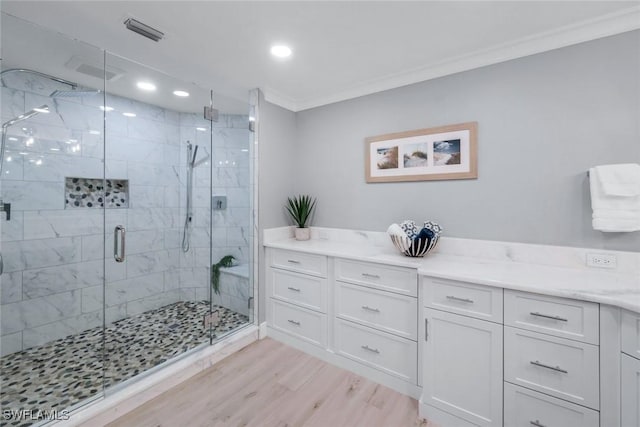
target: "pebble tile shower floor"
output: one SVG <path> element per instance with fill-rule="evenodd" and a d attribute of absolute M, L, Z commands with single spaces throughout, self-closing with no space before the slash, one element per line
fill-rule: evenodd
<path fill-rule="evenodd" d="M 6 411 L 18 410 L 46 411 L 55 410 L 60 411 L 97 394 L 102 389 L 104 368 L 104 388 L 116 385 L 203 343 L 209 342 L 209 330 L 203 327 L 203 317 L 209 310 L 209 302 L 180 302 L 115 322 L 104 330 L 106 335 L 103 363 L 102 326 L 36 347 L 0 358 L 1 379 L 0 402 L 3 412 L 0 426 L 26 426 L 39 421 L 10 419 Z M 247 317 L 222 307 L 213 306 L 219 313 L 219 323 L 214 329 L 215 335 L 220 335 L 247 323 Z"/>

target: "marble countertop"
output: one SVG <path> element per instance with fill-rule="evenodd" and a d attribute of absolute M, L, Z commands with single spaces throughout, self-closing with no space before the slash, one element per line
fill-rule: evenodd
<path fill-rule="evenodd" d="M 364 261 L 411 268 L 416 268 L 420 275 L 470 282 L 484 285 L 588 301 L 615 306 L 640 313 L 640 274 L 630 273 L 621 273 L 609 270 L 589 268 L 573 268 L 522 262 L 499 260 L 474 256 L 464 256 L 451 254 L 431 253 L 423 258 L 411 258 L 403 256 L 390 245 L 365 245 L 339 241 L 316 239 L 301 242 L 291 238 L 265 242 L 265 246 L 269 247 Z"/>

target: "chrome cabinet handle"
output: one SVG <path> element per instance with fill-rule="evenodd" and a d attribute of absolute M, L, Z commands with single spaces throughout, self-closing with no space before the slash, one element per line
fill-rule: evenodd
<path fill-rule="evenodd" d="M 474 303 L 474 300 L 469 299 L 465 298 L 456 297 L 456 296 L 447 295 L 446 298 L 447 299 L 461 302 L 470 303 Z"/>
<path fill-rule="evenodd" d="M 365 277 L 369 278 L 380 279 L 380 276 L 378 275 L 367 273 L 362 273 L 362 276 Z"/>
<path fill-rule="evenodd" d="M 2 275 L 4 270 L 4 266 L 3 257 L 1 253 L 0 254 L 0 275 Z"/>
<path fill-rule="evenodd" d="M 537 361 L 530 361 L 530 364 L 548 369 L 563 373 L 568 374 L 568 371 L 563 369 L 558 366 L 554 367 L 549 365 L 547 365 L 536 360 Z"/>
<path fill-rule="evenodd" d="M 540 423 L 539 420 L 534 420 L 536 421 L 530 421 L 530 425 L 532 425 L 536 427 L 546 427 L 546 425 Z"/>
<path fill-rule="evenodd" d="M 289 263 L 296 264 L 300 264 L 300 261 L 289 259 L 286 261 Z"/>
<path fill-rule="evenodd" d="M 378 349 L 372 348 L 371 349 L 368 345 L 365 345 L 361 346 L 361 348 L 367 351 L 378 354 L 380 353 Z"/>
<path fill-rule="evenodd" d="M 368 311 L 378 313 L 380 312 L 380 310 L 376 308 L 372 308 L 365 305 L 366 306 L 362 306 L 362 309 Z"/>
<path fill-rule="evenodd" d="M 292 320 L 288 320 L 288 322 L 294 325 L 299 326 L 300 326 L 300 322 Z"/>
<path fill-rule="evenodd" d="M 298 292 L 298 293 L 302 291 L 298 288 L 290 287 L 286 288 L 292 291 L 297 292 Z"/>
<path fill-rule="evenodd" d="M 114 259 L 118 262 L 123 262 L 125 259 L 125 241 L 126 229 L 121 225 L 119 225 L 114 228 Z M 118 233 L 120 233 L 120 255 L 118 249 Z"/>
<path fill-rule="evenodd" d="M 538 317 L 546 318 L 555 320 L 560 321 L 566 322 L 569 320 L 568 319 L 557 316 L 543 314 L 536 312 L 530 312 L 530 315 Z"/>

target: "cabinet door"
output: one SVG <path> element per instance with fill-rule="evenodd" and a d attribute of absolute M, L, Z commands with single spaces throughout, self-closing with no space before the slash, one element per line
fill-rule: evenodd
<path fill-rule="evenodd" d="M 439 411 L 429 412 L 429 407 L 433 407 L 480 426 L 502 426 L 503 377 L 502 373 L 503 357 L 503 326 L 498 324 L 431 309 L 425 309 L 426 331 L 426 340 L 423 361 L 423 393 L 421 401 L 425 406 L 422 416 L 437 423 Z"/>
<path fill-rule="evenodd" d="M 638 314 L 627 311 L 622 311 L 622 351 L 640 360 L 640 315 Z"/>
<path fill-rule="evenodd" d="M 631 357 L 622 353 L 621 368 L 621 426 L 626 427 L 640 427 L 640 360 Z"/>

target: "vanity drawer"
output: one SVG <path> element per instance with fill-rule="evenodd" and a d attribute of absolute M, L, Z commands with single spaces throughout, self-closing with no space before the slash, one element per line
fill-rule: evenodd
<path fill-rule="evenodd" d="M 277 249 L 271 249 L 271 266 L 301 273 L 315 275 L 321 277 L 327 277 L 327 257 L 322 255 L 311 254 L 300 252 Z"/>
<path fill-rule="evenodd" d="M 335 347 L 337 353 L 361 363 L 375 368 L 400 378 L 413 384 L 417 384 L 417 343 L 412 341 L 340 319 L 335 319 Z"/>
<path fill-rule="evenodd" d="M 622 313 L 622 340 L 621 344 L 623 352 L 640 360 L 640 314 L 638 314 L 623 310 Z"/>
<path fill-rule="evenodd" d="M 424 298 L 424 306 L 430 308 L 436 309 L 490 321 L 498 323 L 502 323 L 503 313 L 503 289 L 443 279 L 427 277 L 425 276 L 423 280 Z"/>
<path fill-rule="evenodd" d="M 287 271 L 273 268 L 269 268 L 268 272 L 271 292 L 272 297 L 279 299 L 311 309 L 326 313 L 327 307 L 327 279 Z"/>
<path fill-rule="evenodd" d="M 271 325 L 274 328 L 291 334 L 310 343 L 318 345 L 324 348 L 327 348 L 327 319 L 325 315 L 289 304 L 272 299 L 270 299 L 272 320 Z"/>
<path fill-rule="evenodd" d="M 417 296 L 417 273 L 415 269 L 410 269 L 379 264 L 340 259 L 335 259 L 335 276 L 336 280 L 365 285 L 380 289 L 412 296 Z"/>
<path fill-rule="evenodd" d="M 504 324 L 516 327 L 593 344 L 599 344 L 599 305 L 595 303 L 567 299 L 509 290 L 505 290 L 504 299 Z"/>
<path fill-rule="evenodd" d="M 508 383 L 504 383 L 504 427 L 569 427 L 573 426 L 580 427 L 599 427 L 599 412 L 524 388 Z"/>
<path fill-rule="evenodd" d="M 504 327 L 504 380 L 512 383 L 595 409 L 599 409 L 599 347 L 592 345 L 510 327 Z"/>
<path fill-rule="evenodd" d="M 417 298 L 391 293 L 348 283 L 336 282 L 335 293 L 335 314 L 339 317 L 369 326 L 413 340 L 417 340 Z"/>

